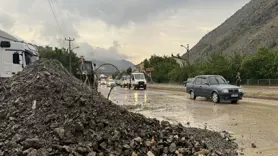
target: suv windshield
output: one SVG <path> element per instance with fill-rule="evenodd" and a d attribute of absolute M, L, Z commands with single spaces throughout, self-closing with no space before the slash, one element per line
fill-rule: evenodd
<path fill-rule="evenodd" d="M 221 84 L 227 84 L 226 80 L 222 77 L 220 76 L 212 76 L 207 79 L 209 79 L 209 83 L 212 85 Z"/>
<path fill-rule="evenodd" d="M 134 78 L 137 79 L 145 79 L 144 74 L 134 74 Z"/>

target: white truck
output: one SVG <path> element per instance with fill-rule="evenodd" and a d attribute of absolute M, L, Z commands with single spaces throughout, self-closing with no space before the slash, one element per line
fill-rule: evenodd
<path fill-rule="evenodd" d="M 135 91 L 135 89 L 138 89 L 143 88 L 145 91 L 147 87 L 147 81 L 146 81 L 144 73 L 138 72 L 134 72 L 133 74 L 132 72 L 130 79 L 131 77 L 131 87 L 133 87 Z"/>
<path fill-rule="evenodd" d="M 0 35 L 0 78 L 7 78 L 12 77 L 12 76 L 20 71 L 22 71 L 24 67 L 25 67 L 31 63 L 39 59 L 38 51 L 36 47 L 36 46 L 26 43 L 25 42 L 8 38 L 5 36 L 1 36 L 1 30 Z"/>

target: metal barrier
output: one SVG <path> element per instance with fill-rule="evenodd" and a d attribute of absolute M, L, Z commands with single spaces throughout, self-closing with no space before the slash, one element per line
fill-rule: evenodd
<path fill-rule="evenodd" d="M 244 81 L 243 84 L 250 85 L 266 86 L 278 86 L 278 79 L 246 79 L 244 84 Z"/>

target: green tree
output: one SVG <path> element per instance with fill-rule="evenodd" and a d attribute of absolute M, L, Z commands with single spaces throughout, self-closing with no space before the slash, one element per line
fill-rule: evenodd
<path fill-rule="evenodd" d="M 126 74 L 130 75 L 132 72 L 132 68 L 130 67 L 126 70 Z"/>
<path fill-rule="evenodd" d="M 62 48 L 62 49 L 55 47 L 54 49 L 50 47 L 46 46 L 47 47 L 43 47 L 39 48 L 39 54 L 41 58 L 55 59 L 62 63 L 62 64 L 65 68 L 69 69 L 69 53 L 65 50 L 67 49 Z M 76 53 L 71 52 L 72 71 L 73 73 L 76 72 L 77 67 L 78 69 L 79 59 L 76 54 Z"/>
<path fill-rule="evenodd" d="M 153 67 L 155 69 L 152 73 L 152 77 L 153 81 L 158 82 L 156 83 L 168 82 L 170 81 L 173 73 L 172 74 L 168 74 L 175 68 L 178 68 L 179 66 L 175 60 L 169 57 L 163 56 L 165 57 L 161 57 L 154 55 L 148 60 L 149 64 L 149 67 Z"/>
<path fill-rule="evenodd" d="M 278 78 L 278 51 L 273 49 L 259 48 L 256 54 L 251 55 L 245 59 L 244 60 L 242 64 L 242 69 L 246 74 L 247 77 L 257 79 L 263 79 Z"/>
<path fill-rule="evenodd" d="M 144 60 L 144 67 L 154 67 L 155 71 L 152 72 L 152 77 L 154 81 L 158 83 L 171 82 L 183 82 L 188 78 L 203 74 L 210 75 L 221 75 L 231 82 L 234 82 L 237 72 L 241 72 L 241 77 L 248 79 L 278 79 L 278 49 L 259 48 L 255 54 L 248 54 L 241 51 L 230 53 L 232 54 L 227 55 L 220 52 L 216 52 L 208 54 L 200 59 L 196 60 L 189 65 L 191 66 L 186 65 L 182 67 L 179 66 L 175 60 L 170 57 L 165 56 L 161 57 L 154 55 L 149 59 Z"/>
<path fill-rule="evenodd" d="M 149 68 L 150 66 L 150 61 L 149 63 L 148 59 L 145 59 L 143 63 L 144 63 L 144 68 Z"/>

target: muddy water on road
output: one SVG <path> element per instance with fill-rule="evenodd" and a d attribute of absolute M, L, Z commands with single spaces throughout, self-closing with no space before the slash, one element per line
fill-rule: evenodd
<path fill-rule="evenodd" d="M 148 117 L 155 118 L 163 120 L 167 120 L 173 123 L 177 123 L 179 122 L 185 125 L 189 124 L 189 126 L 204 128 L 219 131 L 226 130 L 234 134 L 240 147 L 243 148 L 244 155 L 278 155 L 278 102 L 272 101 L 252 99 L 247 99 L 239 102 L 239 104 L 228 104 L 230 103 L 215 104 L 204 99 L 190 100 L 186 94 L 181 92 L 157 91 L 153 90 L 139 91 L 130 90 L 117 87 L 112 91 L 110 99 L 117 104 L 125 106 L 131 111 L 141 113 Z M 106 96 L 109 89 L 105 87 L 99 90 Z M 250 143 L 255 143 L 258 148 L 252 148 Z"/>

